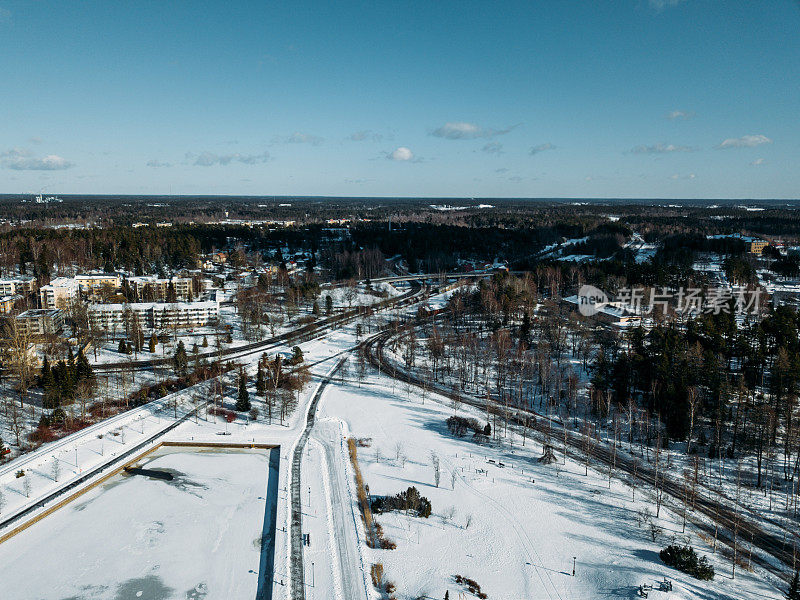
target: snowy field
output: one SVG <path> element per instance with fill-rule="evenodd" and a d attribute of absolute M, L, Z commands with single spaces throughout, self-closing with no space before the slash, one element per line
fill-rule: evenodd
<path fill-rule="evenodd" d="M 357 438 L 371 438 L 368 447 L 359 448 L 360 467 L 372 495 L 391 495 L 415 485 L 432 503 L 433 513 L 428 520 L 396 512 L 376 516 L 387 537 L 397 544 L 396 550 L 373 550 L 360 543 L 367 565 L 382 562 L 388 579 L 397 585 L 397 598 L 443 597 L 447 590 L 453 599 L 464 589 L 453 581 L 456 574 L 476 580 L 491 599 L 580 599 L 635 598 L 639 584 L 655 585 L 666 576 L 675 584 L 673 593 L 651 592 L 651 597 L 666 600 L 743 600 L 780 597 L 765 573 L 738 571 L 735 581 L 730 578 L 730 563 L 716 555 L 690 530 L 681 534 L 681 516 L 663 509 L 658 523 L 664 530 L 653 543 L 647 528 L 637 526 L 637 513 L 646 506 L 655 512 L 652 501 L 639 489 L 634 503 L 630 487 L 606 477 L 571 460 L 546 467 L 535 461 L 542 452 L 541 443 L 516 438 L 513 443 L 478 445 L 469 438 L 453 438 L 445 428 L 445 419 L 454 413 L 452 406 L 427 400 L 424 405 L 418 391 L 372 375 L 367 385 L 335 384 L 326 393 L 320 407 L 322 423 L 341 419 L 343 430 Z M 707 555 L 718 572 L 713 582 L 701 582 L 662 564 L 657 552 L 673 540 L 683 541 L 687 537 L 701 555 Z M 436 487 L 431 455 L 433 451 L 441 462 L 441 482 Z M 313 598 L 336 598 L 340 595 L 317 588 Z M 572 577 L 573 555 L 576 559 L 576 575 Z"/>
<path fill-rule="evenodd" d="M 256 598 L 259 573 L 266 560 L 270 543 L 262 538 L 277 496 L 276 472 L 270 472 L 270 451 L 161 448 L 141 461 L 139 466 L 173 473 L 173 481 L 119 474 L 0 546 L 0 597 L 17 600 L 108 599 L 164 600 L 169 599 Z M 272 480 L 269 518 L 265 517 L 267 501 L 268 473 Z"/>

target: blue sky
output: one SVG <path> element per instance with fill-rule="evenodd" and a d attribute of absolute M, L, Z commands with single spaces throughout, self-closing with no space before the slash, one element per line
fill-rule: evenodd
<path fill-rule="evenodd" d="M 800 191 L 800 3 L 792 0 L 587 0 L 499 2 L 147 2 L 0 0 L 0 192 L 176 194 L 535 197 L 799 198 Z"/>

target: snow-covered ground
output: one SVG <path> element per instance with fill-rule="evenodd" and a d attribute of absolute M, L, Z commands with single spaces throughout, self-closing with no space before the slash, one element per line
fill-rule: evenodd
<path fill-rule="evenodd" d="M 453 438 L 445 428 L 445 419 L 455 411 L 449 402 L 431 395 L 424 400 L 419 390 L 372 373 L 358 386 L 354 357 L 341 382 L 337 377 L 322 396 L 302 466 L 303 533 L 311 533 L 311 545 L 304 548 L 306 598 L 378 598 L 368 578 L 371 564 L 384 563 L 387 579 L 397 584 L 396 598 L 457 596 L 462 589 L 452 579 L 457 574 L 476 580 L 490 598 L 633 599 L 639 584 L 654 584 L 666 576 L 674 582 L 674 593 L 651 593 L 651 598 L 689 600 L 777 598 L 779 594 L 768 574 L 737 571 L 736 580 L 730 580 L 730 562 L 716 555 L 689 529 L 690 541 L 700 554 L 707 554 L 718 571 L 714 582 L 699 582 L 662 564 L 656 553 L 675 537 L 682 540 L 680 516 L 663 508 L 658 522 L 665 532 L 653 543 L 646 528 L 637 526 L 637 512 L 653 502 L 639 489 L 634 503 L 629 486 L 594 471 L 572 461 L 544 467 L 535 460 L 542 452 L 541 443 L 514 437 L 500 445 L 478 445 L 469 438 Z M 59 544 L 84 544 L 82 553 L 63 562 L 71 567 L 69 585 L 105 585 L 84 574 L 101 566 L 108 579 L 119 583 L 133 579 L 138 589 L 109 587 L 92 597 L 89 590 L 68 591 L 62 581 L 59 594 L 11 595 L 15 598 L 38 597 L 133 598 L 148 585 L 135 579 L 150 559 L 149 553 L 135 553 L 103 520 L 81 520 L 91 509 L 77 510 L 83 499 L 56 512 L 0 547 L 0 581 L 18 574 L 7 569 L 34 555 L 48 565 L 69 550 Z M 278 484 L 274 598 L 289 598 L 289 466 L 293 448 L 306 421 L 306 410 L 319 382 L 318 378 L 301 394 L 299 406 L 284 425 L 265 422 L 263 405 L 251 388 L 249 395 L 262 414 L 255 424 L 242 415 L 230 425 L 202 417 L 184 422 L 163 439 L 215 442 L 250 441 L 280 444 L 281 467 Z M 393 494 L 415 485 L 433 504 L 433 514 L 428 520 L 394 512 L 376 516 L 387 537 L 397 544 L 395 551 L 366 548 L 345 441 L 349 435 L 372 440 L 359 450 L 360 467 L 372 494 Z M 184 575 L 168 573 L 173 557 L 160 559 L 160 598 L 202 598 L 190 591 L 204 581 L 208 587 L 206 598 L 253 598 L 252 586 L 243 595 L 215 593 L 221 580 L 196 578 L 196 548 L 180 549 L 188 566 Z M 354 324 L 301 346 L 315 376 L 327 374 L 340 354 L 354 346 Z M 198 516 L 204 523 L 202 537 L 219 531 L 219 517 L 242 500 L 241 485 L 211 517 Z M 252 529 L 235 534 L 249 548 L 230 551 L 247 565 L 254 556 Z M 238 456 L 227 457 L 219 479 L 239 486 Z M 113 542 L 111 547 L 80 541 L 81 531 L 90 532 L 100 527 Z M 251 585 L 256 576 L 237 564 L 229 573 L 240 577 L 236 584 Z M 439 487 L 434 481 L 431 452 L 442 462 Z M 122 485 L 116 485 L 94 499 L 111 498 Z M 192 464 L 171 467 L 196 476 Z M 24 540 L 33 540 L 27 548 L 8 553 Z M 157 494 L 148 504 L 159 505 L 167 497 Z M 235 401 L 231 392 L 224 401 L 229 409 Z M 572 556 L 577 560 L 576 577 L 572 577 Z M 114 550 L 129 561 L 107 556 Z M 39 478 L 47 478 L 46 461 Z M 137 478 L 141 483 L 169 485 Z M 193 532 L 193 521 L 186 524 L 187 532 Z"/>
<path fill-rule="evenodd" d="M 320 406 L 320 419 L 342 420 L 344 429 L 354 436 L 372 438 L 370 448 L 359 448 L 360 466 L 372 495 L 393 494 L 415 485 L 433 504 L 433 514 L 428 520 L 394 512 L 376 516 L 387 537 L 397 543 L 397 550 L 372 550 L 361 545 L 369 563 L 383 562 L 387 579 L 397 583 L 398 597 L 415 598 L 424 594 L 440 599 L 448 589 L 452 599 L 461 589 L 452 578 L 457 574 L 476 580 L 490 598 L 633 598 L 639 584 L 655 584 L 666 576 L 674 582 L 674 592 L 663 597 L 678 600 L 722 598 L 739 600 L 777 596 L 765 573 L 740 573 L 731 581 L 729 561 L 720 559 L 690 530 L 686 533 L 700 554 L 707 554 L 718 571 L 714 582 L 701 582 L 662 564 L 657 553 L 674 538 L 683 539 L 680 516 L 663 509 L 658 522 L 664 531 L 654 543 L 647 530 L 637 526 L 636 512 L 653 504 L 640 490 L 634 503 L 630 487 L 592 471 L 585 477 L 584 466 L 567 459 L 566 464 L 542 466 L 535 459 L 542 454 L 541 444 L 516 438 L 512 446 L 479 445 L 467 438 L 453 438 L 445 428 L 445 419 L 454 413 L 447 403 L 422 402 L 418 392 L 374 375 L 360 388 L 354 383 L 331 386 Z M 441 483 L 435 486 L 431 452 L 440 457 Z M 571 577 L 573 555 L 577 561 L 576 576 Z"/>
<path fill-rule="evenodd" d="M 269 469 L 269 451 L 201 451 L 163 447 L 140 463 L 144 468 L 166 470 L 174 475 L 172 482 L 138 475 L 117 475 L 46 519 L 0 545 L 0 563 L 3 597 L 18 600 L 78 598 L 95 599 L 141 598 L 150 600 L 172 598 L 253 598 L 257 592 Z"/>

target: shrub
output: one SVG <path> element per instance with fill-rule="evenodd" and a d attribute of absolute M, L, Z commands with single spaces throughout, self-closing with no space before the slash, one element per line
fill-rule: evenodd
<path fill-rule="evenodd" d="M 460 437 L 464 437 L 471 430 L 474 436 L 477 437 L 483 436 L 486 430 L 486 428 L 479 423 L 477 419 L 458 416 L 451 416 L 446 421 L 447 427 L 451 434 Z M 491 432 L 490 426 L 487 432 Z"/>
<path fill-rule="evenodd" d="M 481 587 L 476 581 L 466 577 L 459 575 L 454 575 L 455 582 L 467 588 L 469 592 L 479 598 L 484 599 L 488 598 L 487 594 L 481 591 Z"/>
<path fill-rule="evenodd" d="M 395 510 L 409 510 L 424 518 L 428 518 L 431 513 L 431 504 L 429 500 L 421 495 L 417 488 L 412 486 L 405 491 L 392 496 L 380 496 L 375 498 L 372 502 L 371 509 L 376 513 L 388 512 Z"/>
<path fill-rule="evenodd" d="M 56 438 L 56 436 L 50 427 L 40 425 L 38 428 L 29 434 L 29 439 L 34 442 L 40 443 L 44 443 L 54 441 Z"/>
<path fill-rule="evenodd" d="M 666 564 L 689 574 L 698 579 L 705 580 L 712 580 L 714 576 L 714 569 L 705 556 L 699 559 L 694 549 L 690 546 L 681 546 L 673 544 L 662 550 L 659 554 L 662 561 Z"/>

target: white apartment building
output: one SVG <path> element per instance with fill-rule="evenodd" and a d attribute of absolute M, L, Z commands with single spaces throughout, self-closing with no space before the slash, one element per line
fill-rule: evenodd
<path fill-rule="evenodd" d="M 216 320 L 219 314 L 219 303 L 215 301 L 197 302 L 157 303 L 93 304 L 88 307 L 88 317 L 90 322 L 94 327 L 112 332 L 124 329 L 126 319 L 129 323 L 135 314 L 140 324 L 144 329 L 160 329 L 197 327 L 206 325 Z"/>
<path fill-rule="evenodd" d="M 36 291 L 37 287 L 36 279 L 30 276 L 19 276 L 19 277 L 0 279 L 0 296 L 6 296 L 18 294 L 21 295 L 27 295 Z"/>
<path fill-rule="evenodd" d="M 39 291 L 41 307 L 45 309 L 65 308 L 69 302 L 77 298 L 79 294 L 79 284 L 73 279 L 63 277 L 59 277 L 52 280 L 50 284 L 41 287 Z"/>
<path fill-rule="evenodd" d="M 48 335 L 56 335 L 62 332 L 64 328 L 64 318 L 63 313 L 59 310 L 32 309 L 19 314 L 15 319 L 15 324 L 18 332 L 29 337 Z"/>

